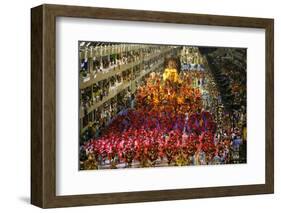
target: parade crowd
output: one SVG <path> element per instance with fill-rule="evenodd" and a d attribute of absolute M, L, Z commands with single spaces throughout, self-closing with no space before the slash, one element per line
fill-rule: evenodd
<path fill-rule="evenodd" d="M 179 73 L 175 65 L 175 61 L 170 61 L 163 72 L 151 73 L 142 81 L 142 85 L 139 86 L 134 97 L 131 101 L 131 106 L 123 110 L 110 122 L 108 126 L 101 131 L 91 133 L 91 137 L 80 145 L 80 169 L 99 169 L 114 168 L 175 166 L 196 165 L 209 165 L 234 163 L 235 154 L 242 142 L 242 133 L 241 129 L 230 125 L 225 127 L 218 125 L 218 116 L 215 111 L 210 105 L 210 96 L 218 94 L 204 93 L 204 88 L 208 88 L 209 84 L 207 76 L 203 71 L 203 66 L 196 66 L 199 70 L 193 70 L 189 73 Z M 186 66 L 189 70 L 192 66 Z M 212 97 L 216 99 L 219 97 Z"/>

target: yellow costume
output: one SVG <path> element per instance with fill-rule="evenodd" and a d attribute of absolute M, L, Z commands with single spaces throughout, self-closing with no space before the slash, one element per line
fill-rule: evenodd
<path fill-rule="evenodd" d="M 184 104 L 184 97 L 183 96 L 179 96 L 177 99 L 177 102 L 179 105 Z"/>
<path fill-rule="evenodd" d="M 159 99 L 156 97 L 153 98 L 153 103 L 154 105 L 158 105 L 159 103 Z"/>
<path fill-rule="evenodd" d="M 169 80 L 172 82 L 175 82 L 173 83 L 179 82 L 179 76 L 176 69 L 170 68 L 166 68 L 163 74 L 163 79 L 164 81 Z"/>

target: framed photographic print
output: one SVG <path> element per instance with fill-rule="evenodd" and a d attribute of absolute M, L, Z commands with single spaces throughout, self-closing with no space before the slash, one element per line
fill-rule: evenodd
<path fill-rule="evenodd" d="M 55 5 L 42 5 L 31 9 L 31 109 L 32 115 L 31 122 L 31 203 L 42 208 L 170 200 L 274 193 L 274 23 L 272 19 L 178 13 Z"/>

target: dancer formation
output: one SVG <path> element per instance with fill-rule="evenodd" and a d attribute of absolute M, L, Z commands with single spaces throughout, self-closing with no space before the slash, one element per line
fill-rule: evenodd
<path fill-rule="evenodd" d="M 178 73 L 176 61 L 171 59 L 168 62 L 164 71 L 152 72 L 144 79 L 131 100 L 131 105 L 127 108 L 116 115 L 105 129 L 85 142 L 80 147 L 80 168 L 85 170 L 92 169 L 138 168 L 149 167 L 174 166 L 227 164 L 233 162 L 235 150 L 237 147 L 237 139 L 241 137 L 241 133 L 240 129 L 234 128 L 218 122 L 218 109 L 211 108 L 210 96 L 217 100 L 219 94 L 212 94 L 211 83 L 207 72 L 203 72 L 199 69 Z"/>

